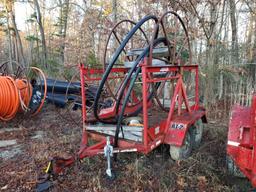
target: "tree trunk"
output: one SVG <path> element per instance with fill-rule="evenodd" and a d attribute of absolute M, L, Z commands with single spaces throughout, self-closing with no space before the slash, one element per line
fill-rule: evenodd
<path fill-rule="evenodd" d="M 20 62 L 22 66 L 25 66 L 25 60 L 24 56 L 22 43 L 16 23 L 15 19 L 14 8 L 14 2 L 12 1 L 8 1 L 4 0 L 5 11 L 6 13 L 7 23 L 8 33 L 10 44 L 11 42 L 11 36 L 9 28 L 10 26 L 10 20 L 11 22 L 11 26 L 14 30 L 15 34 L 15 36 L 17 39 L 17 41 L 18 45 L 17 45 L 19 52 L 21 60 Z M 10 63 L 12 64 L 11 60 L 13 59 L 10 59 Z M 10 46 L 10 50 L 11 52 L 11 47 L 13 46 Z M 13 58 L 13 55 L 10 56 Z M 18 60 L 17 62 L 19 62 Z"/>
<path fill-rule="evenodd" d="M 18 31 L 15 19 L 14 11 L 12 10 L 10 10 L 10 14 L 12 22 L 12 25 L 14 29 L 16 38 L 17 38 L 17 43 L 18 43 L 17 45 L 19 52 L 21 60 L 20 62 L 22 66 L 25 66 L 26 64 L 25 58 L 24 56 L 23 47 L 20 35 L 19 36 L 19 31 Z"/>
<path fill-rule="evenodd" d="M 218 98 L 219 100 L 222 99 L 224 88 L 223 74 L 224 58 L 222 58 L 220 64 L 219 63 L 221 70 L 219 80 L 219 91 Z M 220 40 L 221 40 L 222 36 L 221 38 L 221 32 L 223 29 L 224 18 L 226 5 L 226 1 L 224 0 L 223 3 L 222 7 L 221 18 L 219 30 L 217 39 Z M 219 47 L 219 44 L 218 46 L 218 50 L 219 50 L 218 52 L 222 51 L 223 49 Z"/>
<path fill-rule="evenodd" d="M 69 0 L 63 0 L 65 1 L 59 0 L 60 7 L 60 11 L 59 30 L 59 34 L 62 40 L 61 39 L 60 51 L 60 55 L 62 64 L 64 64 L 65 60 L 65 54 L 66 40 L 67 26 L 68 22 L 69 8 L 69 4 L 70 6 Z"/>
<path fill-rule="evenodd" d="M 12 49 L 12 41 L 10 29 L 9 19 L 8 10 L 6 3 L 6 1 L 4 1 L 5 5 L 5 10 L 7 22 L 7 28 L 8 44 L 8 48 L 9 58 L 9 62 L 10 62 L 8 66 L 8 70 L 12 73 L 13 73 L 12 60 L 13 60 Z"/>
<path fill-rule="evenodd" d="M 232 31 L 232 56 L 231 60 L 232 64 L 237 64 L 239 61 L 238 43 L 237 33 L 237 29 L 236 14 L 235 16 L 236 12 L 236 7 L 235 0 L 229 0 L 230 12 L 231 29 Z"/>
<path fill-rule="evenodd" d="M 43 53 L 43 64 L 46 68 L 48 67 L 47 62 L 47 50 L 45 36 L 44 29 L 43 27 L 41 14 L 40 7 L 38 1 L 39 0 L 34 0 L 34 4 L 36 8 L 37 14 L 37 24 L 38 22 L 40 32 L 42 45 Z"/>
<path fill-rule="evenodd" d="M 66 40 L 67 26 L 68 22 L 69 6 L 69 0 L 65 0 L 64 10 L 62 11 L 64 11 L 63 18 L 63 39 L 61 49 L 62 47 L 62 61 L 64 65 L 65 59 L 65 54 Z"/>
<path fill-rule="evenodd" d="M 216 57 L 215 51 L 215 47 L 213 46 L 217 46 L 212 42 L 215 40 L 216 34 L 215 28 L 216 24 L 217 12 L 217 5 L 213 4 L 211 4 L 210 9 L 210 21 L 211 25 L 209 26 L 209 30 L 207 38 L 207 53 L 206 51 L 207 63 L 206 72 L 207 74 L 206 79 L 207 77 L 206 82 L 207 86 L 205 86 L 205 93 L 204 91 L 205 99 L 205 105 L 216 103 L 215 102 L 214 85 L 215 81 L 215 77 L 214 75 L 217 67 L 216 66 L 215 59 L 216 61 L 215 55 Z"/>
<path fill-rule="evenodd" d="M 246 37 L 246 45 L 247 43 L 246 52 L 246 59 L 248 63 L 252 62 L 253 52 L 253 41 L 252 43 L 253 35 L 253 29 L 254 17 L 252 13 L 250 16 L 250 18 L 247 25 L 247 29 L 248 33 Z"/>
<path fill-rule="evenodd" d="M 114 24 L 117 23 L 117 0 L 112 0 L 112 4 L 113 16 L 113 22 Z"/>

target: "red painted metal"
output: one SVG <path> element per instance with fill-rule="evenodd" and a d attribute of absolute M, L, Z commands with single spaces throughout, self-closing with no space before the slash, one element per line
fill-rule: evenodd
<path fill-rule="evenodd" d="M 81 87 L 82 102 L 82 106 L 84 106 L 87 104 L 85 103 L 86 101 L 85 87 L 84 83 L 83 83 Z M 87 130 L 84 129 L 84 124 L 86 120 L 86 107 L 82 107 L 82 111 L 83 125 L 83 133 Z M 88 140 L 87 135 L 85 134 L 83 134 L 81 144 L 81 147 L 87 144 Z M 85 81 L 83 70 L 81 70 L 80 70 L 80 76 L 81 82 L 86 82 Z M 81 63 L 79 67 L 80 67 L 80 69 L 84 68 L 83 67 L 83 66 Z"/>
<path fill-rule="evenodd" d="M 114 153 L 125 152 L 138 152 L 146 154 L 150 152 L 155 148 L 164 143 L 180 146 L 182 145 L 189 127 L 197 120 L 205 116 L 205 112 L 204 108 L 199 106 L 198 69 L 198 65 L 180 66 L 149 66 L 147 63 L 149 58 L 145 58 L 140 65 L 142 69 L 142 87 L 143 85 L 142 93 L 143 97 L 142 102 L 134 106 L 126 106 L 125 115 L 136 110 L 142 106 L 143 114 L 143 137 L 142 142 L 137 142 L 120 138 L 118 141 L 118 147 L 114 149 Z M 65 160 L 56 158 L 53 163 L 55 163 L 53 171 L 57 173 L 61 172 L 63 168 L 70 165 L 77 159 L 81 159 L 99 154 L 103 154 L 103 149 L 106 143 L 106 135 L 93 131 L 86 130 L 87 123 L 89 118 L 86 110 L 85 83 L 102 79 L 98 78 L 94 76 L 101 75 L 104 71 L 102 70 L 85 68 L 83 65 L 80 65 L 80 70 L 82 93 L 82 109 L 83 125 L 82 140 L 79 152 L 78 152 L 76 157 L 71 157 Z M 170 104 L 170 108 L 167 119 L 162 120 L 156 125 L 152 127 L 149 127 L 148 118 L 148 112 L 152 102 L 147 99 L 149 95 L 147 89 L 155 83 L 168 80 L 177 83 Z M 189 106 L 189 104 L 183 80 L 181 71 L 195 72 L 195 103 L 193 106 Z M 110 108 L 102 110 L 100 113 L 100 118 L 112 118 L 116 115 L 115 105 Z M 163 78 L 157 78 L 152 75 L 158 72 L 175 72 L 176 75 Z M 127 68 L 114 68 L 111 72 L 123 74 L 127 72 Z M 96 143 L 90 146 L 88 144 L 88 137 L 96 141 Z M 177 124 L 182 125 L 182 129 L 174 129 L 173 125 Z M 114 137 L 110 138 L 111 143 L 114 143 Z M 185 109 L 182 109 L 180 105 L 185 104 Z M 119 76 L 115 78 L 123 78 Z M 136 97 L 132 99 L 136 101 Z"/>
<path fill-rule="evenodd" d="M 167 127 L 167 131 L 164 143 L 174 145 L 180 146 L 182 145 L 189 127 L 192 125 L 199 119 L 205 115 L 205 110 L 204 108 L 200 108 L 202 109 L 193 110 L 189 113 L 185 111 L 182 111 L 180 116 L 175 114 L 172 119 L 169 126 Z M 175 129 L 171 126 L 174 125 L 176 125 L 179 124 L 183 126 L 183 128 L 181 129 Z"/>
<path fill-rule="evenodd" d="M 141 63 L 142 70 L 142 74 L 143 88 L 142 93 L 143 91 L 143 120 L 144 128 L 143 135 L 144 147 L 146 148 L 148 144 L 148 109 L 147 100 L 148 96 L 147 92 L 148 88 L 147 77 L 146 71 L 147 61 L 145 58 L 142 64 Z"/>
<path fill-rule="evenodd" d="M 233 107 L 230 119 L 229 126 L 228 136 L 227 149 L 227 153 L 244 174 L 244 175 L 250 179 L 253 186 L 256 187 L 256 130 L 255 132 L 256 126 L 256 94 L 254 94 L 252 100 L 252 105 L 249 107 L 245 107 L 237 105 Z"/>
<path fill-rule="evenodd" d="M 195 107 L 199 107 L 199 75 L 198 66 L 196 69 L 195 76 L 196 74 L 195 79 L 196 82 L 195 87 Z"/>

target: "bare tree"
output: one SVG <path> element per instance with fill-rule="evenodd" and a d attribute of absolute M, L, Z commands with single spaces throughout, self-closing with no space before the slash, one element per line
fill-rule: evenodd
<path fill-rule="evenodd" d="M 232 39 L 232 54 L 231 61 L 233 64 L 238 63 L 239 57 L 238 46 L 237 29 L 236 12 L 236 5 L 235 0 L 229 0 L 230 16 L 231 25 Z"/>
<path fill-rule="evenodd" d="M 69 0 L 59 0 L 59 4 L 58 6 L 60 7 L 59 18 L 59 24 L 58 22 L 59 28 L 59 34 L 58 34 L 62 40 L 60 47 L 60 54 L 62 63 L 64 64 L 65 60 L 65 56 L 66 38 L 67 30 L 68 18 L 70 6 L 70 4 Z"/>
<path fill-rule="evenodd" d="M 48 67 L 47 64 L 47 50 L 45 37 L 44 28 L 42 22 L 42 18 L 41 14 L 40 7 L 38 0 L 34 0 L 34 4 L 37 12 L 37 22 L 38 24 L 41 37 L 42 46 L 43 52 L 43 64 L 46 68 Z"/>
<path fill-rule="evenodd" d="M 16 62 L 20 62 L 21 65 L 24 66 L 26 65 L 25 57 L 24 56 L 23 47 L 21 39 L 17 26 L 15 18 L 14 9 L 14 1 L 10 1 L 4 0 L 4 5 L 6 9 L 7 25 L 9 32 L 8 31 L 9 41 L 11 40 L 10 36 L 11 34 L 9 28 L 10 30 L 10 27 L 14 30 L 15 36 L 13 37 L 17 38 L 17 47 L 18 53 L 15 53 L 19 55 L 17 58 L 20 58 L 20 60 Z M 13 57 L 13 55 L 9 56 L 12 57 Z M 11 26 L 10 24 L 11 22 Z"/>

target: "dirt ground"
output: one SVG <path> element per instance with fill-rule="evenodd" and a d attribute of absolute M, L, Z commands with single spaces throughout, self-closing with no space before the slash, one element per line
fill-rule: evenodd
<path fill-rule="evenodd" d="M 229 176 L 226 169 L 225 160 L 226 150 L 227 120 L 217 120 L 209 119 L 209 123 L 205 127 L 202 144 L 198 150 L 194 151 L 192 156 L 189 159 L 177 162 L 171 160 L 167 146 L 161 146 L 148 155 L 129 153 L 119 155 L 117 162 L 114 162 L 114 167 L 117 177 L 113 182 L 105 178 L 106 159 L 102 156 L 87 158 L 66 169 L 65 173 L 56 179 L 53 186 L 49 191 L 157 191 L 175 191 L 179 192 L 214 191 L 249 191 L 252 187 L 246 179 L 236 178 Z M 69 154 L 75 154 L 79 146 L 81 135 L 81 127 L 60 116 L 54 107 L 47 106 L 37 117 L 26 117 L 21 116 L 10 122 L 0 124 L 0 140 L 11 140 L 14 142 L 7 146 L 0 146 L 0 191 L 35 191 L 37 178 L 43 171 L 47 164 L 49 158 L 58 155 L 63 157 Z"/>

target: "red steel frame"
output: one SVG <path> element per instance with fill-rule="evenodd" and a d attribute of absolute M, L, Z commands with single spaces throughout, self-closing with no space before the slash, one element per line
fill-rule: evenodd
<path fill-rule="evenodd" d="M 229 125 L 228 139 L 227 146 L 227 153 L 232 159 L 239 168 L 244 174 L 246 177 L 250 179 L 253 186 L 256 187 L 256 130 L 256 94 L 254 94 L 252 99 L 252 103 L 251 107 L 244 107 L 237 105 L 233 107 Z"/>
<path fill-rule="evenodd" d="M 142 69 L 143 99 L 142 105 L 143 105 L 143 142 L 137 142 L 123 139 L 119 139 L 117 148 L 114 148 L 114 153 L 125 152 L 140 152 L 146 154 L 163 143 L 181 146 L 185 137 L 189 127 L 201 118 L 206 121 L 204 108 L 199 106 L 199 84 L 198 65 L 182 66 L 147 66 L 147 58 L 139 65 Z M 67 159 L 57 158 L 53 159 L 53 173 L 60 173 L 64 167 L 68 166 L 73 163 L 77 159 L 81 159 L 99 154 L 103 154 L 104 153 L 103 149 L 106 144 L 106 135 L 91 131 L 86 131 L 87 122 L 85 82 L 100 81 L 101 78 L 90 77 L 97 74 L 103 74 L 104 70 L 91 69 L 85 68 L 81 63 L 80 67 L 82 102 L 82 110 L 83 124 L 82 139 L 80 149 L 76 157 L 71 157 Z M 161 121 L 157 126 L 149 127 L 148 122 L 148 110 L 151 105 L 151 102 L 147 100 L 148 96 L 148 88 L 149 84 L 169 80 L 176 80 L 176 86 L 171 101 L 170 108 L 167 119 Z M 195 103 L 193 106 L 189 106 L 189 104 L 185 88 L 182 78 L 182 71 L 195 72 Z M 151 74 L 160 72 L 174 72 L 174 76 L 162 78 L 154 78 Z M 127 72 L 127 68 L 115 68 L 110 72 L 123 74 Z M 88 146 L 88 139 L 89 137 L 99 142 L 91 146 Z M 113 108 L 105 113 L 103 117 L 112 116 L 114 111 Z M 179 124 L 182 128 L 176 129 L 171 126 Z M 110 137 L 111 144 L 114 142 L 114 138 Z M 181 107 L 184 101 L 185 106 L 185 110 Z M 137 109 L 136 107 L 129 110 L 129 112 Z M 176 103 L 178 103 L 178 109 L 176 109 Z M 118 77 L 109 77 L 113 79 Z M 121 74 L 118 78 L 122 78 Z"/>

